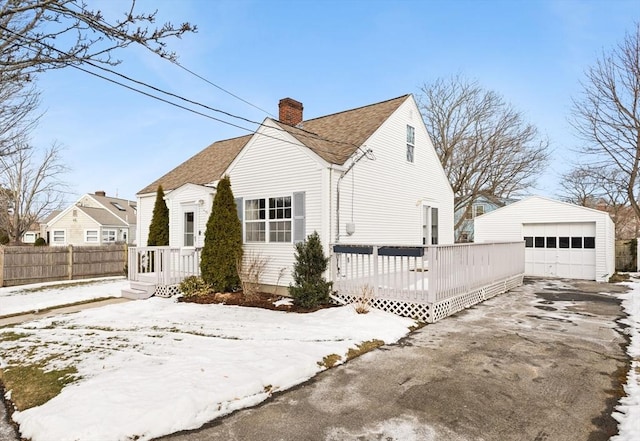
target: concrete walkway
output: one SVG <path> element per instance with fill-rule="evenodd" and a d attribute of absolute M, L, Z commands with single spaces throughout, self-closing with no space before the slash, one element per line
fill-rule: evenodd
<path fill-rule="evenodd" d="M 387 346 L 325 372 L 303 385 L 277 395 L 262 405 L 241 411 L 212 422 L 201 429 L 160 438 L 175 441 L 304 441 L 373 440 L 398 441 L 427 440 L 492 441 L 519 440 L 543 441 L 608 440 L 618 429 L 611 415 L 622 389 L 621 383 L 628 368 L 625 339 L 617 322 L 623 315 L 619 300 L 600 291 L 625 290 L 622 286 L 561 280 L 532 280 L 524 286 L 415 332 L 399 344 Z"/>
<path fill-rule="evenodd" d="M 87 309 L 99 307 L 107 305 L 127 302 L 132 300 L 124 298 L 117 297 L 102 300 L 67 306 L 55 307 L 42 310 L 37 313 L 28 313 L 16 315 L 12 315 L 7 317 L 0 317 L 0 327 L 17 324 L 36 319 L 58 315 L 76 312 Z"/>

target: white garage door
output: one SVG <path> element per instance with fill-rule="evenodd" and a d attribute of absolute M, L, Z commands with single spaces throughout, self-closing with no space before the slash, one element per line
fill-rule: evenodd
<path fill-rule="evenodd" d="M 596 251 L 595 246 L 595 222 L 577 223 L 529 224 L 523 224 L 523 234 L 525 242 L 525 275 L 551 277 L 557 277 L 594 280 L 596 276 L 595 271 Z"/>

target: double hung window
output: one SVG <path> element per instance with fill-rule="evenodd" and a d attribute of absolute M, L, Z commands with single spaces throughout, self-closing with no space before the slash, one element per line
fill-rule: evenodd
<path fill-rule="evenodd" d="M 292 242 L 292 200 L 291 196 L 285 196 L 279 197 L 245 200 L 245 242 L 266 242 L 268 237 L 268 242 Z"/>

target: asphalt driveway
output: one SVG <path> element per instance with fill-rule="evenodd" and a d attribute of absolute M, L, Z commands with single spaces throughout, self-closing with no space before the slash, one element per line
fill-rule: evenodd
<path fill-rule="evenodd" d="M 439 440 L 498 441 L 513 440 L 558 441 L 567 440 L 606 440 L 615 433 L 617 425 L 611 416 L 628 369 L 624 334 L 617 320 L 624 315 L 617 297 L 604 293 L 625 289 L 618 285 L 562 280 L 527 280 L 525 285 L 416 332 L 396 345 L 387 346 L 318 375 L 307 383 L 277 395 L 260 406 L 239 411 L 195 431 L 179 433 L 161 439 L 190 441 L 231 440 L 273 441 L 332 440 L 384 441 Z"/>

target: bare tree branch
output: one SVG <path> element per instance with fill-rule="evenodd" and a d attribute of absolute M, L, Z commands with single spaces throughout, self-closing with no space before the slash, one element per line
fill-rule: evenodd
<path fill-rule="evenodd" d="M 540 136 L 536 127 L 526 122 L 521 114 L 496 93 L 482 89 L 476 82 L 471 82 L 459 76 L 455 76 L 448 79 L 439 79 L 422 87 L 419 101 L 424 120 L 436 150 L 454 191 L 456 212 L 462 209 L 468 215 L 474 202 L 481 196 L 505 199 L 518 195 L 533 185 L 537 176 L 548 159 L 548 141 Z M 456 222 L 456 230 L 463 224 L 465 217 L 464 213 Z"/>
<path fill-rule="evenodd" d="M 89 60 L 109 65 L 117 65 L 120 61 L 111 57 L 114 50 L 127 47 L 133 44 L 140 45 L 167 59 L 176 60 L 176 54 L 167 49 L 166 38 L 179 37 L 189 32 L 196 32 L 196 27 L 188 23 L 182 23 L 178 27 L 168 22 L 159 27 L 149 28 L 155 23 L 157 11 L 145 13 L 135 11 L 135 0 L 131 0 L 131 5 L 121 19 L 109 23 L 100 10 L 90 8 L 86 2 L 78 0 L 0 0 L 0 72 L 26 79 L 32 74 L 46 69 L 57 68 Z"/>
<path fill-rule="evenodd" d="M 608 52 L 604 52 L 598 61 L 586 71 L 586 79 L 582 82 L 583 90 L 582 95 L 574 101 L 570 122 L 585 143 L 581 150 L 584 154 L 588 155 L 593 167 L 604 167 L 617 170 L 620 176 L 619 185 L 626 193 L 629 201 L 637 217 L 640 218 L 640 207 L 638 201 L 640 153 L 640 23 L 637 23 L 633 31 L 626 34 L 623 42 Z"/>

